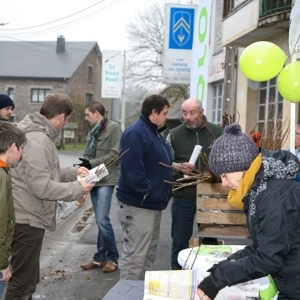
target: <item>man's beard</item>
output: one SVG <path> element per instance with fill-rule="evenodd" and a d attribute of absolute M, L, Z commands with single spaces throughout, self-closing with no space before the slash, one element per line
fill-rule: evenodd
<path fill-rule="evenodd" d="M 195 123 L 191 124 L 190 125 L 186 123 L 186 126 L 190 129 L 197 129 L 198 128 L 196 124 Z"/>

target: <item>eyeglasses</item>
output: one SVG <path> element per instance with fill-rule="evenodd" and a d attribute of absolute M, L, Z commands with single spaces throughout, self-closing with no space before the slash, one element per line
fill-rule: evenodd
<path fill-rule="evenodd" d="M 192 116 L 196 116 L 199 112 L 200 111 L 193 110 L 191 111 L 185 111 L 181 112 L 183 113 L 183 116 L 187 116 L 189 114 Z"/>

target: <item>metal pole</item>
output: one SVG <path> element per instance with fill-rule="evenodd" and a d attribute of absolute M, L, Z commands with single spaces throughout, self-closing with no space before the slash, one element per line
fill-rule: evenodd
<path fill-rule="evenodd" d="M 296 103 L 292 103 L 291 101 L 290 123 L 290 152 L 294 154 L 295 154 L 295 136 L 296 118 Z M 294 54 L 292 56 L 292 62 L 296 62 L 300 52 L 299 49 L 299 38 L 298 41 L 296 45 Z"/>
<path fill-rule="evenodd" d="M 125 129 L 125 112 L 126 100 L 125 85 L 125 81 L 126 75 L 125 77 L 126 61 L 126 51 L 124 51 L 124 53 L 123 58 L 124 56 L 123 63 L 123 83 L 122 90 L 121 107 L 121 128 L 123 132 Z"/>

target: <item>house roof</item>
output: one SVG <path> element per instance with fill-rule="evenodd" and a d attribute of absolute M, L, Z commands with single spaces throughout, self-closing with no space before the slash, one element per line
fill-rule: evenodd
<path fill-rule="evenodd" d="M 0 77 L 15 77 L 20 78 L 24 77 L 29 78 L 46 78 L 67 79 L 71 77 L 89 53 L 90 53 L 95 47 L 100 56 L 101 52 L 97 43 L 98 42 L 65 42 L 65 51 L 62 53 L 57 53 L 56 48 L 57 42 L 37 41 L 15 42 L 17 41 L 0 41 Z"/>

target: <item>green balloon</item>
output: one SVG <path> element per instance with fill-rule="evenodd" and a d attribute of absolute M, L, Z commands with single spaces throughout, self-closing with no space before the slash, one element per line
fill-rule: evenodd
<path fill-rule="evenodd" d="M 296 61 L 289 64 L 285 67 L 283 69 L 280 73 L 277 80 L 277 87 L 279 92 L 283 98 L 291 102 L 300 102 L 300 61 Z"/>
<path fill-rule="evenodd" d="M 260 41 L 251 44 L 245 48 L 240 57 L 239 61 L 239 65 L 242 71 L 246 77 L 254 81 L 266 81 L 271 79 L 278 75 L 282 69 L 286 60 L 286 56 L 283 50 L 275 44 L 270 42 L 264 41 Z"/>

